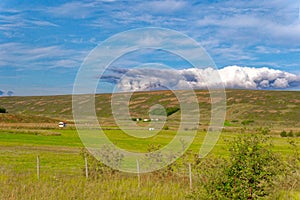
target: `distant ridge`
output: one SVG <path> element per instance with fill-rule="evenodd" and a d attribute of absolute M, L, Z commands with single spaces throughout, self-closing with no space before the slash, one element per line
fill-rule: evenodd
<path fill-rule="evenodd" d="M 300 126 L 300 92 L 296 91 L 280 91 L 258 90 L 226 90 L 227 102 L 227 114 L 226 119 L 229 125 L 241 125 L 244 120 L 252 120 L 254 124 L 265 126 L 270 126 L 276 124 L 283 125 L 296 126 Z M 37 116 L 47 117 L 47 119 L 59 119 L 72 120 L 72 95 L 63 95 L 59 96 L 42 96 L 20 97 L 0 97 L 0 106 L 6 108 L 9 114 Z M 148 113 L 151 106 L 156 104 L 160 104 L 165 107 L 180 107 L 176 98 L 171 91 L 164 90 L 160 91 L 137 92 L 132 95 L 129 107 L 132 117 L 149 117 Z M 97 116 L 103 121 L 113 121 L 113 117 L 111 113 L 111 94 L 95 94 L 95 104 Z M 198 97 L 202 123 L 208 123 L 210 118 L 210 101 L 209 92 L 205 90 L 195 90 Z M 177 121 L 180 115 L 180 111 L 168 117 L 170 121 Z M 35 121 L 39 121 L 40 118 L 34 118 Z M 45 122 L 45 117 L 40 119 Z"/>

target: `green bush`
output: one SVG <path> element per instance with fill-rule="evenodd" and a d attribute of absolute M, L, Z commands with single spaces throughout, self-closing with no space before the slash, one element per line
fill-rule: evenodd
<path fill-rule="evenodd" d="M 229 167 L 225 170 L 225 174 L 228 178 L 228 179 L 222 189 L 227 192 L 232 192 L 232 194 L 227 194 L 228 197 L 232 199 L 246 199 L 250 197 L 254 198 L 262 197 L 267 195 L 266 189 L 270 186 L 274 177 L 279 174 L 279 168 L 280 163 L 279 158 L 275 155 L 267 148 L 262 144 L 266 143 L 266 139 L 262 137 L 255 135 L 250 135 L 246 136 L 243 136 L 235 140 L 232 145 L 230 149 L 231 155 L 231 163 Z"/>
<path fill-rule="evenodd" d="M 281 137 L 287 137 L 287 135 L 286 131 L 283 130 L 280 134 Z"/>
<path fill-rule="evenodd" d="M 229 121 L 225 120 L 224 122 L 224 126 L 227 127 L 233 126 Z"/>
<path fill-rule="evenodd" d="M 175 113 L 181 109 L 177 107 L 169 107 L 171 108 L 166 108 L 167 116 L 169 116 Z"/>
<path fill-rule="evenodd" d="M 255 122 L 253 121 L 255 120 L 245 120 L 240 123 L 243 125 L 248 125 Z"/>
<path fill-rule="evenodd" d="M 230 153 L 230 160 L 225 160 L 219 159 L 219 160 L 206 163 L 207 166 L 199 168 L 200 177 L 199 190 L 191 194 L 190 197 L 194 199 L 256 199 L 265 197 L 271 193 L 269 189 L 273 185 L 275 177 L 281 173 L 282 169 L 280 159 L 265 145 L 266 141 L 265 137 L 254 135 L 243 135 L 231 142 Z"/>
<path fill-rule="evenodd" d="M 163 108 L 159 108 L 153 109 L 154 110 L 150 111 L 150 114 L 155 115 L 160 115 L 162 116 L 166 114 L 168 116 L 169 116 L 180 110 L 180 108 L 176 107 L 169 107 L 164 110 Z"/>
<path fill-rule="evenodd" d="M 287 135 L 289 137 L 294 137 L 293 131 L 291 129 Z"/>
<path fill-rule="evenodd" d="M 271 130 L 267 127 L 263 128 L 264 127 L 260 127 L 256 129 L 257 132 L 263 135 L 267 135 L 270 134 Z"/>
<path fill-rule="evenodd" d="M 2 107 L 0 107 L 0 113 L 6 113 L 6 109 Z"/>

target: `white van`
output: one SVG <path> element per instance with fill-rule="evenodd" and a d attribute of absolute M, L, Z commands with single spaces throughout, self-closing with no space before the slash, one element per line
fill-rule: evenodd
<path fill-rule="evenodd" d="M 62 128 L 66 127 L 66 123 L 64 122 L 59 122 L 58 126 L 61 128 Z"/>

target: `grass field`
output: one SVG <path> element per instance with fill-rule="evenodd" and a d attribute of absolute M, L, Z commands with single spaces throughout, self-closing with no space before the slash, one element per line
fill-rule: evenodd
<path fill-rule="evenodd" d="M 83 145 L 73 124 L 71 101 L 71 96 L 59 96 L 49 97 L 0 97 L 0 107 L 5 107 L 9 113 L 0 114 L 0 199 L 187 199 L 192 192 L 202 187 L 196 184 L 201 180 L 196 176 L 198 172 L 193 167 L 193 189 L 189 187 L 188 167 L 185 158 L 181 158 L 177 163 L 184 163 L 171 170 L 167 168 L 150 174 L 142 174 L 139 182 L 137 175 L 110 171 L 103 173 L 100 178 L 85 177 L 84 170 L 85 163 L 82 154 Z M 258 91 L 230 90 L 227 94 L 227 115 L 223 131 L 217 143 L 208 158 L 219 158 L 229 159 L 230 155 L 229 147 L 234 139 L 246 133 L 260 135 L 269 139 L 271 151 L 283 157 L 283 162 L 287 162 L 290 157 L 295 157 L 295 150 L 300 151 L 300 138 L 295 134 L 300 132 L 299 122 L 300 104 L 300 92 Z M 97 115 L 106 135 L 116 146 L 130 151 L 141 152 L 148 152 L 151 145 L 163 147 L 171 141 L 176 133 L 175 129 L 180 111 L 169 116 L 167 122 L 168 130 L 162 130 L 156 135 L 146 139 L 141 139 L 127 135 L 115 126 L 111 114 L 111 109 L 108 105 L 110 98 L 109 94 L 96 95 L 96 105 Z M 157 103 L 174 108 L 179 104 L 170 92 L 160 91 L 147 93 L 137 93 L 131 98 L 130 109 L 133 117 L 148 117 L 148 111 L 151 106 Z M 189 150 L 190 155 L 198 153 L 206 133 L 210 107 L 209 94 L 205 91 L 197 91 L 201 112 L 204 119 L 200 122 L 200 126 L 196 136 Z M 284 199 L 300 199 L 299 179 L 292 179 L 281 187 L 276 187 L 276 195 L 267 198 Z M 281 137 L 279 133 L 283 130 L 289 131 L 293 129 L 294 137 Z M 56 123 L 61 120 L 69 121 L 67 128 L 58 129 Z M 40 159 L 40 180 L 37 179 L 36 166 L 37 155 Z M 267 128 L 268 132 L 263 132 L 264 128 Z M 92 159 L 88 162 L 92 166 Z M 142 127 L 144 122 L 139 122 Z"/>
<path fill-rule="evenodd" d="M 54 199 L 59 196 L 62 199 L 70 198 L 73 199 L 112 199 L 137 199 L 141 198 L 146 199 L 174 199 L 177 197 L 182 200 L 190 191 L 188 184 L 186 168 L 182 170 L 182 175 L 176 178 L 172 177 L 158 177 L 149 175 L 142 176 L 141 186 L 138 189 L 138 181 L 136 175 L 130 174 L 121 174 L 94 180 L 86 180 L 83 173 L 84 163 L 83 157 L 80 154 L 80 150 L 83 146 L 75 130 L 47 130 L 47 134 L 43 134 L 43 130 L 40 130 L 41 135 L 36 131 L 32 133 L 27 130 L 17 130 L 0 130 L 0 149 L 1 171 L 0 179 L 4 186 L 1 199 L 21 199 L 25 196 L 29 199 L 33 198 L 42 199 Z M 165 131 L 147 141 L 128 136 L 120 130 L 107 130 L 106 133 L 109 138 L 120 147 L 132 151 L 146 151 L 149 144 L 158 144 L 164 146 L 172 139 L 175 133 L 174 131 Z M 212 155 L 226 157 L 229 155 L 228 146 L 229 141 L 241 133 L 222 133 L 221 137 L 211 153 Z M 286 156 L 292 155 L 292 148 L 289 142 L 291 138 L 282 138 L 277 135 L 272 135 L 271 140 L 274 151 Z M 189 149 L 193 152 L 197 154 L 202 143 L 205 133 L 200 131 Z M 39 155 L 41 160 L 41 179 L 37 182 L 36 173 L 36 156 Z M 300 138 L 292 138 L 298 146 L 299 146 Z M 51 188 L 51 192 L 47 191 Z"/>

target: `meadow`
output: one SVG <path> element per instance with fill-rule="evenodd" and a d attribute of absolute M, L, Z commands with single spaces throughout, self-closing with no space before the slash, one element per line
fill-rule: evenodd
<path fill-rule="evenodd" d="M 57 199 L 100 199 L 185 199 L 191 191 L 189 187 L 187 166 L 183 165 L 177 169 L 178 171 L 172 175 L 167 175 L 163 172 L 156 174 L 146 174 L 141 176 L 141 183 L 138 183 L 137 175 L 133 174 L 119 173 L 116 174 L 108 173 L 100 178 L 92 178 L 86 179 L 84 172 L 84 159 L 80 153 L 83 146 L 75 130 L 69 129 L 64 129 L 36 130 L 32 131 L 22 129 L 12 130 L 10 129 L 6 130 L 2 129 L 0 132 L 0 147 L 1 172 L 0 179 L 2 183 L 0 199 Z M 176 132 L 167 130 L 152 138 L 146 141 L 137 139 L 126 135 L 120 130 L 107 130 L 106 134 L 121 148 L 133 151 L 141 151 L 145 152 L 150 144 L 165 146 L 173 137 Z M 270 141 L 272 144 L 272 150 L 286 157 L 293 155 L 292 140 L 299 146 L 300 138 L 282 138 L 278 135 L 270 135 Z M 231 140 L 242 133 L 238 133 L 226 132 L 221 134 L 220 138 L 210 155 L 218 157 L 229 157 L 228 145 Z M 190 150 L 193 154 L 198 152 L 206 132 L 198 132 L 197 136 L 190 147 Z M 37 180 L 36 169 L 36 158 L 39 154 L 41 161 L 40 180 Z M 291 191 L 289 195 L 300 195 L 295 191 Z M 194 177 L 195 181 L 198 177 Z"/>

